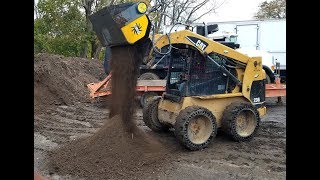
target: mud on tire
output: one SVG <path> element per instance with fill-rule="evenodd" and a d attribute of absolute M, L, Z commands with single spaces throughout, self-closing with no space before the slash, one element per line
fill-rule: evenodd
<path fill-rule="evenodd" d="M 217 125 L 215 116 L 207 109 L 199 106 L 191 106 L 193 107 L 188 107 L 180 112 L 176 119 L 175 128 L 175 135 L 179 142 L 189 150 L 199 150 L 204 148 L 208 146 L 212 139 L 216 136 L 217 130 Z"/>
<path fill-rule="evenodd" d="M 140 104 L 142 108 L 146 107 L 146 106 L 150 100 L 151 102 L 153 97 L 154 98 L 156 96 L 157 96 L 159 95 L 155 92 L 149 91 L 150 92 L 145 92 L 141 95 L 140 100 Z"/>
<path fill-rule="evenodd" d="M 251 104 L 247 102 L 236 102 L 238 103 L 233 103 L 228 106 L 227 107 L 224 112 L 222 118 L 222 130 L 227 134 L 235 141 L 241 142 L 246 141 L 250 141 L 255 135 L 259 127 L 260 119 L 259 113 L 258 112 L 256 108 Z"/>
<path fill-rule="evenodd" d="M 169 130 L 169 127 L 160 123 L 158 117 L 158 105 L 161 97 L 154 97 L 153 99 L 149 101 L 145 107 L 143 109 L 143 120 L 148 127 L 152 130 L 156 132 L 164 132 Z"/>

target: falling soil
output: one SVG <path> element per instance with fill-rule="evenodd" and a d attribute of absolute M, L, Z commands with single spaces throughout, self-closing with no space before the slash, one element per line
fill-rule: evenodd
<path fill-rule="evenodd" d="M 133 46 L 123 46 L 121 47 L 114 47 L 111 49 L 112 53 L 111 65 L 112 75 L 112 95 L 109 119 L 99 131 L 92 136 L 86 138 L 80 139 L 52 152 L 50 166 L 51 171 L 61 174 L 69 174 L 81 177 L 86 177 L 90 179 L 130 179 L 154 176 L 163 170 L 163 165 L 167 159 L 165 157 L 169 154 L 164 146 L 156 140 L 137 127 L 133 118 L 135 112 L 134 100 L 136 93 L 135 89 L 139 70 L 139 66 L 142 61 L 141 51 Z"/>
<path fill-rule="evenodd" d="M 120 113 L 123 122 L 130 132 L 133 131 L 133 127 L 135 127 L 134 121 L 132 121 L 132 116 L 135 110 L 134 107 L 134 98 L 136 94 L 136 86 L 137 80 L 139 73 L 139 66 L 142 61 L 142 57 L 137 50 L 136 46 L 122 46 L 118 47 L 114 47 L 111 49 L 112 53 L 111 67 L 112 71 L 112 104 L 110 110 L 110 117 Z"/>

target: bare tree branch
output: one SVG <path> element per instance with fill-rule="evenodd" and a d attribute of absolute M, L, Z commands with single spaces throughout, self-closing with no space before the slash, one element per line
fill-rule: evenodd
<path fill-rule="evenodd" d="M 225 2 L 224 0 L 223 2 L 218 5 L 217 5 L 215 1 L 215 5 L 211 6 L 213 7 L 211 8 L 197 17 L 192 20 L 192 22 L 194 22 L 198 20 L 204 16 L 205 15 L 211 12 L 214 12 L 215 14 L 215 10 L 221 7 Z"/>
<path fill-rule="evenodd" d="M 186 2 L 183 2 L 183 3 L 179 9 L 178 8 L 178 13 L 177 17 L 178 21 L 180 17 L 181 17 L 182 13 L 186 11 L 187 8 L 185 7 L 188 7 L 189 3 L 189 0 L 186 0 Z"/>
<path fill-rule="evenodd" d="M 158 9 L 157 14 L 154 19 L 155 28 L 156 32 L 159 32 L 163 27 L 163 25 L 173 25 L 178 22 L 184 23 L 186 24 L 190 24 L 197 20 L 198 20 L 207 14 L 211 12 L 215 12 L 215 10 L 221 7 L 227 0 L 201 0 L 199 3 L 199 0 L 157 0 L 157 5 L 158 4 L 161 3 L 161 8 Z"/>
<path fill-rule="evenodd" d="M 198 10 L 209 1 L 207 0 L 205 0 L 203 1 L 194 7 L 193 7 L 186 20 L 185 20 L 187 24 L 189 21 L 189 20 L 194 13 Z"/>

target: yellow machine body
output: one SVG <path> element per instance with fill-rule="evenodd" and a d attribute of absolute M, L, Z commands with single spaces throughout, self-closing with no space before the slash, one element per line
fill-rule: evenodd
<path fill-rule="evenodd" d="M 253 104 L 260 104 L 260 102 L 254 102 L 254 99 L 250 98 L 251 86 L 254 81 L 263 81 L 266 77 L 265 72 L 262 67 L 262 61 L 261 57 L 250 57 L 234 50 L 234 49 L 228 47 L 205 37 L 197 34 L 188 30 L 182 30 L 170 34 L 170 41 L 173 46 L 176 44 L 183 44 L 194 47 L 202 54 L 209 54 L 213 52 L 236 60 L 244 64 L 245 68 L 237 68 L 237 78 L 242 82 L 241 86 L 236 86 L 231 93 L 216 94 L 212 95 L 183 97 L 180 103 L 170 101 L 162 98 L 160 101 L 158 108 L 158 117 L 160 122 L 174 125 L 176 118 L 181 110 L 191 106 L 200 106 L 208 109 L 215 115 L 219 128 L 221 125 L 221 119 L 223 112 L 227 106 L 234 102 L 249 102 Z M 160 49 L 169 44 L 169 38 L 165 35 L 157 35 L 155 39 L 156 40 L 155 47 Z M 257 107 L 258 112 L 261 117 L 266 114 L 266 106 Z M 193 37 L 199 40 L 195 42 L 189 39 Z M 260 90 L 264 92 L 264 89 Z"/>

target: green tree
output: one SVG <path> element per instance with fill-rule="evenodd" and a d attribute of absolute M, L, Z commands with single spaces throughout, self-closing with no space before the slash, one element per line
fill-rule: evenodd
<path fill-rule="evenodd" d="M 57 54 L 61 54 L 67 56 L 79 56 L 81 51 L 84 47 L 83 46 L 84 42 L 86 42 L 89 37 L 85 30 L 85 20 L 79 8 L 80 3 L 79 1 L 63 0 L 39 0 L 37 7 L 38 17 L 34 21 L 34 48 L 35 52 L 45 52 Z"/>
<path fill-rule="evenodd" d="M 136 0 L 39 0 L 38 4 L 34 4 L 35 19 L 34 22 L 34 53 L 45 52 L 64 55 L 67 56 L 76 56 L 90 58 L 101 58 L 103 54 L 101 45 L 92 29 L 92 25 L 88 17 L 95 12 L 108 5 L 116 4 L 131 1 L 138 1 Z M 215 0 L 203 0 L 199 2 L 195 0 L 158 0 L 156 2 L 162 4 L 160 10 L 149 15 L 155 25 L 156 32 L 158 32 L 161 26 L 168 23 L 173 24 L 177 22 L 191 23 L 200 18 L 205 14 L 218 8 L 222 4 L 217 4 Z M 199 10 L 203 7 L 209 7 L 205 10 Z"/>
<path fill-rule="evenodd" d="M 259 9 L 255 16 L 255 18 L 260 19 L 279 19 L 286 18 L 286 0 L 273 0 L 268 3 L 267 1 L 262 2 L 259 6 Z"/>
<path fill-rule="evenodd" d="M 101 46 L 95 34 L 92 30 L 92 26 L 88 18 L 89 15 L 105 6 L 107 3 L 111 3 L 113 1 L 103 0 L 39 0 L 38 4 L 35 5 L 36 18 L 34 21 L 34 49 L 35 53 L 40 52 L 45 52 L 57 54 L 61 54 L 67 56 L 77 56 L 91 58 L 91 57 L 96 58 L 101 57 Z"/>

